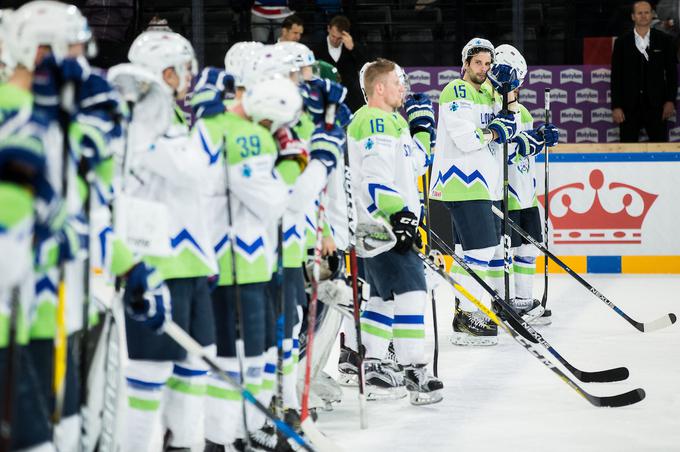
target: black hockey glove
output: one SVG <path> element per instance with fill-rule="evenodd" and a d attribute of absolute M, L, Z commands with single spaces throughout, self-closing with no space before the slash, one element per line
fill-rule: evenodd
<path fill-rule="evenodd" d="M 390 220 L 394 234 L 395 234 L 397 241 L 393 249 L 399 253 L 404 254 L 410 250 L 414 244 L 418 247 L 422 247 L 422 243 L 418 229 L 418 218 L 411 211 L 401 211 L 391 215 Z"/>

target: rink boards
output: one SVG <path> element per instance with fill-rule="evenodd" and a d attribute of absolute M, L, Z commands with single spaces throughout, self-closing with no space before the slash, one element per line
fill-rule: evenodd
<path fill-rule="evenodd" d="M 641 144 L 561 144 L 549 157 L 550 249 L 574 270 L 581 273 L 680 273 L 680 241 L 676 238 L 680 219 L 680 146 L 676 144 Z M 447 211 L 438 203 L 432 203 L 433 227 L 450 237 L 450 220 Z M 544 156 L 540 155 L 536 163 L 536 182 L 540 208 L 544 219 Z M 544 268 L 543 256 L 537 258 L 537 272 L 542 273 Z M 551 262 L 548 272 L 564 272 Z"/>

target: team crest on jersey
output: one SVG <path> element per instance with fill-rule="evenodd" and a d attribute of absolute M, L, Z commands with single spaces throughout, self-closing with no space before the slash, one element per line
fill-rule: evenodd
<path fill-rule="evenodd" d="M 515 163 L 516 166 L 518 171 L 523 174 L 527 174 L 529 170 L 530 166 L 530 160 L 527 158 L 523 158 L 518 161 L 520 162 Z"/>
<path fill-rule="evenodd" d="M 411 155 L 412 151 L 411 152 L 411 148 L 408 144 L 404 144 L 403 146 L 404 150 L 404 155 L 407 157 Z"/>
<path fill-rule="evenodd" d="M 450 111 L 454 112 L 458 110 L 459 108 L 459 104 L 456 102 L 452 102 L 449 107 Z"/>
<path fill-rule="evenodd" d="M 242 175 L 247 178 L 249 178 L 252 174 L 252 168 L 248 165 L 247 164 L 243 166 L 242 171 Z"/>
<path fill-rule="evenodd" d="M 374 142 L 373 140 L 369 138 L 366 142 L 365 145 L 365 149 L 367 150 L 371 150 L 374 146 Z"/>

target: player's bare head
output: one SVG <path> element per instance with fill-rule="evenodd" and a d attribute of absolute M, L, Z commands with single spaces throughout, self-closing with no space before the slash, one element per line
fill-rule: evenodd
<path fill-rule="evenodd" d="M 480 49 L 480 51 L 472 54 L 466 58 L 463 69 L 464 68 L 465 73 L 464 78 L 469 81 L 475 84 L 480 85 L 486 81 L 487 75 L 493 61 L 492 53 L 487 49 Z"/>
<path fill-rule="evenodd" d="M 369 103 L 373 100 L 378 100 L 394 109 L 399 108 L 403 101 L 404 87 L 396 71 L 397 66 L 393 61 L 380 58 L 367 67 L 364 76 L 364 83 Z"/>
<path fill-rule="evenodd" d="M 651 5 L 648 1 L 641 0 L 634 2 L 631 8 L 631 17 L 636 26 L 643 27 L 648 27 L 651 25 L 653 13 L 652 12 L 653 9 Z"/>

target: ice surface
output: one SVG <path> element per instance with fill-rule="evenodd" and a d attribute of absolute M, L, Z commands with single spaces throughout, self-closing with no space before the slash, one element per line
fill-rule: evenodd
<path fill-rule="evenodd" d="M 567 275 L 553 275 L 550 282 L 549 305 L 553 312 L 553 325 L 537 328 L 557 351 L 577 368 L 590 371 L 626 366 L 630 371 L 629 379 L 614 383 L 578 383 L 593 395 L 611 395 L 642 387 L 648 397 L 637 405 L 620 408 L 598 408 L 592 406 L 506 334 L 502 333 L 496 347 L 468 348 L 451 345 L 448 338 L 451 328 L 453 291 L 441 285 L 436 294 L 440 343 L 439 374 L 445 385 L 443 402 L 425 407 L 412 407 L 407 398 L 397 402 L 367 402 L 369 428 L 360 431 L 356 390 L 345 388 L 343 401 L 331 412 L 320 412 L 319 427 L 346 451 L 495 451 L 511 452 L 556 451 L 602 452 L 617 451 L 680 451 L 680 328 L 678 324 L 653 333 L 641 333 Z M 585 279 L 637 321 L 651 321 L 668 312 L 680 313 L 680 275 L 587 275 Z M 432 314 L 428 312 L 427 340 L 433 350 Z M 330 358 L 326 371 L 336 376 L 337 353 Z M 536 277 L 536 297 L 541 298 L 543 275 Z M 557 361 L 546 351 L 545 356 Z"/>

